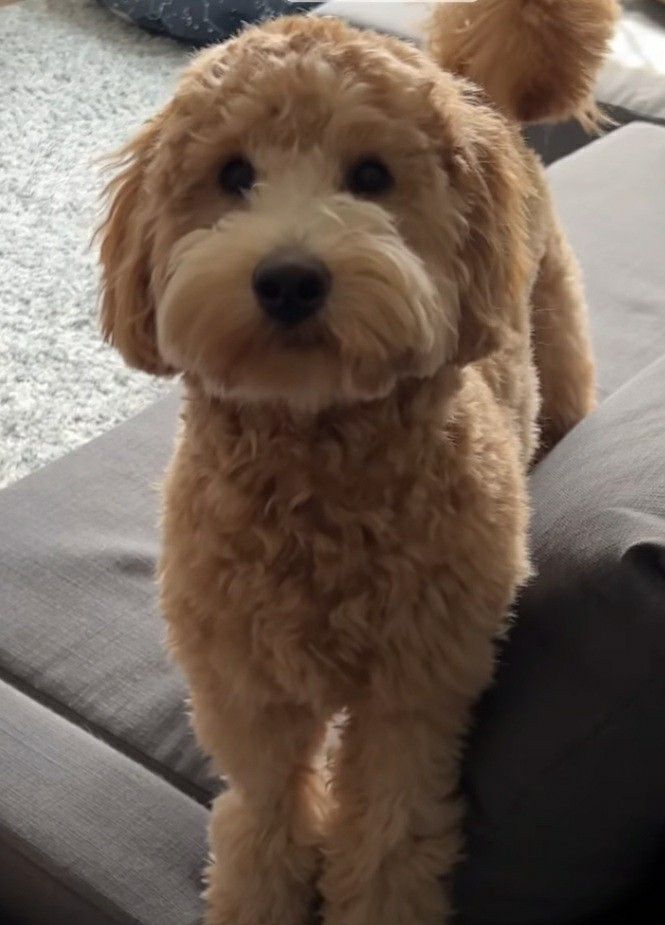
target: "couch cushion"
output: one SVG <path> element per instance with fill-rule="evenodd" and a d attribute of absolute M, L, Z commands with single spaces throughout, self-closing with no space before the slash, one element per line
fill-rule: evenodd
<path fill-rule="evenodd" d="M 569 922 L 623 896 L 650 873 L 662 850 L 665 827 L 665 554 L 665 356 L 612 395 L 597 412 L 572 431 L 532 474 L 534 554 L 538 576 L 521 597 L 516 624 L 503 651 L 496 684 L 482 704 L 467 763 L 466 788 L 470 801 L 469 860 L 460 873 L 459 898 L 470 922 L 512 925 Z"/>
<path fill-rule="evenodd" d="M 665 652 L 665 427 L 662 410 L 665 404 L 665 264 L 661 257 L 665 232 L 665 130 L 636 122 L 558 162 L 548 171 L 559 211 L 584 269 L 599 376 L 600 410 L 568 436 L 532 475 L 533 545 L 538 576 L 523 596 L 516 623 L 502 656 L 496 684 L 482 704 L 467 763 L 469 861 L 460 869 L 457 894 L 465 925 L 532 925 L 571 921 L 602 909 L 632 891 L 662 857 L 665 828 L 665 760 L 663 659 Z"/>
<path fill-rule="evenodd" d="M 217 785 L 195 747 L 185 716 L 185 687 L 162 653 L 163 628 L 155 607 L 153 573 L 156 554 L 157 484 L 173 440 L 177 401 L 175 395 L 151 407 L 139 417 L 0 494 L 0 678 L 22 696 L 35 700 L 40 718 L 52 712 L 54 727 L 70 726 L 82 740 L 99 738 L 172 791 L 204 804 Z M 642 125 L 621 130 L 559 164 L 551 176 L 562 214 L 586 272 L 603 394 L 609 394 L 665 350 L 661 310 L 665 279 L 658 241 L 664 238 L 665 188 L 657 183 L 665 154 L 665 131 Z M 71 839 L 67 861 L 42 854 L 60 848 L 55 833 L 41 832 L 35 849 L 34 864 L 66 879 L 76 866 Z M 59 796 L 39 822 L 44 829 L 61 827 L 60 814 L 75 809 L 95 828 L 94 806 L 71 790 L 69 807 Z M 100 866 L 117 864 L 116 854 L 106 850 L 105 840 L 81 838 L 79 852 L 99 852 Z M 4 759 L 11 762 L 12 733 L 0 727 Z M 158 906 L 153 904 L 140 921 L 163 925 Z M 99 876 L 99 869 L 81 866 L 79 883 Z M 25 900 L 31 901 L 28 873 L 24 865 Z M 191 882 L 182 880 L 182 894 L 195 895 Z M 107 885 L 87 885 L 93 891 L 107 891 Z M 548 586 L 545 568 L 539 584 Z M 158 864 L 148 877 L 160 877 Z M 47 722 L 38 727 L 46 737 Z"/>
<path fill-rule="evenodd" d="M 86 925 L 153 923 L 157 925 L 196 925 L 200 919 L 199 895 L 207 811 L 190 797 L 91 735 L 89 728 L 81 728 L 5 682 L 0 680 L 0 921 L 6 922 L 5 913 L 14 913 L 21 922 L 36 925 L 67 923 Z"/>
<path fill-rule="evenodd" d="M 599 396 L 604 398 L 665 352 L 665 262 L 662 258 L 665 236 L 665 128 L 635 122 L 599 140 L 551 166 L 548 173 L 555 199 L 569 237 L 582 266 L 586 283 L 594 348 L 598 362 Z"/>
<path fill-rule="evenodd" d="M 134 421 L 111 432 L 0 493 L 0 678 L 97 736 L 199 800 L 204 800 L 211 785 L 204 760 L 195 750 L 185 711 L 185 691 L 179 677 L 168 665 L 163 650 L 163 625 L 155 607 L 153 575 L 157 550 L 156 529 L 158 479 L 169 454 L 177 415 L 177 394 L 153 406 Z"/>

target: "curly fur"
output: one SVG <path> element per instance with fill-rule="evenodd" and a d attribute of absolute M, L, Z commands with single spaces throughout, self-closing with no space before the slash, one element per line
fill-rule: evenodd
<path fill-rule="evenodd" d="M 471 708 L 492 677 L 494 639 L 504 630 L 513 595 L 528 575 L 526 472 L 538 445 L 538 419 L 549 444 L 555 442 L 593 406 L 593 375 L 582 294 L 573 257 L 556 223 L 541 168 L 514 128 L 468 83 L 442 71 L 422 53 L 396 40 L 353 29 L 334 20 L 291 18 L 253 29 L 195 59 L 171 103 L 123 150 L 102 238 L 104 332 L 130 363 L 156 373 L 182 372 L 186 386 L 182 429 L 166 481 L 160 582 L 171 650 L 190 681 L 194 724 L 200 742 L 232 785 L 215 802 L 212 816 L 207 921 L 210 925 L 303 925 L 318 882 L 327 925 L 442 925 L 450 911 L 445 884 L 461 852 L 458 765 Z M 324 312 L 290 332 L 281 331 L 258 310 L 248 282 L 258 259 L 283 246 L 313 252 L 328 263 L 334 284 Z M 375 199 L 353 197 L 343 186 L 347 165 L 368 154 L 384 158 L 395 178 L 394 189 Z M 216 185 L 220 165 L 239 152 L 253 160 L 259 181 L 243 200 L 230 199 Z M 327 723 L 341 709 L 348 713 L 327 789 L 316 766 Z"/>
<path fill-rule="evenodd" d="M 476 0 L 471 4 L 438 4 L 433 15 L 430 30 L 430 51 L 435 60 L 453 73 L 469 78 L 485 89 L 489 97 L 510 117 L 524 122 L 557 121 L 574 117 L 590 127 L 601 118 L 592 96 L 596 74 L 608 47 L 621 8 L 616 0 Z"/>

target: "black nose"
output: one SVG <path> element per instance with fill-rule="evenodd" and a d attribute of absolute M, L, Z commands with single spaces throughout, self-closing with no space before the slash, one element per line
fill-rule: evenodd
<path fill-rule="evenodd" d="M 306 319 L 322 308 L 331 285 L 331 275 L 324 263 L 314 256 L 298 256 L 270 255 L 259 262 L 254 271 L 252 281 L 254 290 L 262 308 L 269 317 L 285 326 L 293 326 Z"/>

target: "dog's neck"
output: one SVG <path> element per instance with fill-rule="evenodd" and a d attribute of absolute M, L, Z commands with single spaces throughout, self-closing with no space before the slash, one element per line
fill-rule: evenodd
<path fill-rule="evenodd" d="M 410 441 L 416 432 L 425 433 L 431 426 L 440 429 L 449 415 L 453 399 L 459 388 L 460 371 L 453 367 L 444 367 L 432 378 L 403 380 L 389 396 L 375 401 L 346 406 L 337 406 L 314 413 L 295 412 L 284 404 L 246 403 L 209 397 L 197 380 L 185 379 L 186 397 L 184 419 L 187 439 L 192 440 L 208 453 L 237 455 L 238 443 L 253 447 L 252 454 L 259 458 L 266 452 L 288 452 L 292 449 L 300 455 L 313 453 L 332 440 L 346 448 L 359 463 L 366 454 L 389 442 Z"/>

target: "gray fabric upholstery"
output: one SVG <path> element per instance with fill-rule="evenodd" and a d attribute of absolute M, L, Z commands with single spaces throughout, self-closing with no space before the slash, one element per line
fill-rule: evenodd
<path fill-rule="evenodd" d="M 0 684 L 0 906 L 38 925 L 153 922 L 160 925 L 194 925 L 200 916 L 197 902 L 207 811 L 187 795 L 93 736 L 89 730 L 69 721 L 4 682 Z"/>
<path fill-rule="evenodd" d="M 665 837 L 665 477 L 665 356 L 608 398 L 597 413 L 573 431 L 532 474 L 534 560 L 539 576 L 522 595 L 516 624 L 503 651 L 497 683 L 482 705 L 467 764 L 466 787 L 471 802 L 469 860 L 459 875 L 459 902 L 472 923 L 532 925 L 570 921 L 619 900 L 648 874 L 660 855 Z"/>
<path fill-rule="evenodd" d="M 177 414 L 177 395 L 156 404 L 135 421 L 109 433 L 2 493 L 0 544 L 1 580 L 0 675 L 43 703 L 85 727 L 201 801 L 211 785 L 205 763 L 193 746 L 184 706 L 185 689 L 178 676 L 167 664 L 163 649 L 163 626 L 155 605 L 153 575 L 157 548 L 156 527 L 159 477 L 169 455 Z"/>
<path fill-rule="evenodd" d="M 665 129 L 632 125 L 558 163 L 550 172 L 560 211 L 586 272 L 602 395 L 614 395 L 597 416 L 571 435 L 534 476 L 535 546 L 541 575 L 523 601 L 522 616 L 508 646 L 495 691 L 486 703 L 469 764 L 471 861 L 460 873 L 460 900 L 471 921 L 535 925 L 534 908 L 562 916 L 589 909 L 621 891 L 647 862 L 654 843 L 646 819 L 650 789 L 641 799 L 613 798 L 632 776 L 647 788 L 655 784 L 640 764 L 656 763 L 658 739 L 639 739 L 661 690 L 641 684 L 656 652 L 658 622 L 642 608 L 660 601 L 660 512 L 665 488 L 657 460 L 656 406 L 664 367 L 655 364 L 636 385 L 625 384 L 665 353 L 663 240 L 665 208 Z M 162 653 L 163 628 L 156 612 L 152 574 L 156 555 L 157 484 L 174 436 L 177 396 L 172 396 L 121 427 L 0 494 L 0 792 L 0 871 L 11 871 L 0 886 L 0 908 L 28 921 L 115 922 L 155 925 L 195 921 L 198 908 L 196 873 L 204 860 L 205 803 L 217 785 L 196 750 L 185 718 L 184 686 Z M 596 737 L 607 764 L 582 766 L 584 736 Z M 640 720 L 632 733 L 618 723 L 622 703 Z M 580 877 L 566 860 L 571 838 L 578 847 Z M 626 827 L 632 818 L 635 851 L 624 857 Z M 516 860 L 502 890 L 497 880 L 509 856 Z M 637 472 L 644 494 L 630 494 L 630 471 Z M 610 611 L 611 589 L 628 609 Z M 503 836 L 516 839 L 512 855 Z M 605 791 L 588 792 L 602 779 Z"/>
<path fill-rule="evenodd" d="M 587 288 L 594 348 L 598 361 L 599 399 L 604 398 L 665 353 L 665 262 L 662 258 L 665 235 L 665 128 L 644 123 L 633 123 L 559 161 L 548 169 L 549 180 L 568 235 L 582 265 Z"/>
<path fill-rule="evenodd" d="M 649 873 L 665 843 L 665 687 L 662 670 L 665 647 L 665 470 L 665 262 L 661 259 L 665 228 L 665 129 L 635 123 L 556 163 L 549 172 L 559 211 L 584 270 L 590 307 L 592 334 L 599 365 L 600 410 L 568 436 L 532 475 L 533 543 L 538 576 L 521 599 L 516 623 L 503 654 L 496 685 L 483 704 L 469 756 L 466 784 L 471 803 L 469 861 L 459 872 L 459 905 L 472 925 L 537 925 L 548 922 L 568 922 L 618 900 Z"/>

